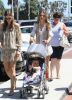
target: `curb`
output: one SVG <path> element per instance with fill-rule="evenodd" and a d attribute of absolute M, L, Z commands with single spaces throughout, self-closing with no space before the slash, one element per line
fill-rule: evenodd
<path fill-rule="evenodd" d="M 60 99 L 60 100 L 64 100 L 65 96 L 67 95 L 66 90 L 65 91 L 61 98 Z M 68 89 L 70 92 L 70 90 L 72 87 L 72 83 L 71 83 L 68 88 L 65 89 Z"/>

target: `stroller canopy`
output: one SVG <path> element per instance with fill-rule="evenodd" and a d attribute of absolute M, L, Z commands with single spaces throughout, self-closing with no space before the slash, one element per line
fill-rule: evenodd
<path fill-rule="evenodd" d="M 46 55 L 48 54 L 46 49 L 44 45 L 42 44 L 31 44 L 28 48 L 27 53 L 30 54 L 34 54 L 32 53 L 37 54 L 34 56 L 39 56 L 37 55 L 44 57 L 48 56 Z"/>

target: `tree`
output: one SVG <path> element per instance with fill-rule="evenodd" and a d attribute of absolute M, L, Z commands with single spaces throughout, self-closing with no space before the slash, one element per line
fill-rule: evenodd
<path fill-rule="evenodd" d="M 0 0 L 0 18 L 3 19 L 4 11 L 5 10 L 4 5 L 2 1 L 3 0 Z"/>
<path fill-rule="evenodd" d="M 38 5 L 38 1 L 36 0 L 30 0 L 30 17 L 33 18 L 37 16 L 39 11 Z"/>
<path fill-rule="evenodd" d="M 12 4 L 12 0 L 8 0 L 8 5 L 11 5 Z"/>
<path fill-rule="evenodd" d="M 24 0 L 25 4 L 24 7 L 23 12 L 25 16 L 24 16 L 27 20 L 30 16 L 30 19 L 35 19 L 35 18 L 38 14 L 39 9 L 38 6 L 38 0 Z M 30 2 L 29 3 L 29 1 L 30 1 Z"/>
<path fill-rule="evenodd" d="M 64 11 L 65 11 L 67 7 L 67 3 L 63 1 L 53 1 L 55 2 L 50 2 L 49 6 L 50 4 L 50 16 L 52 16 L 54 12 L 58 11 L 59 12 L 63 15 L 64 15 Z"/>
<path fill-rule="evenodd" d="M 0 0 L 0 9 L 4 8 L 4 4 L 3 4 L 2 0 Z"/>
<path fill-rule="evenodd" d="M 13 5 L 15 5 L 13 6 L 18 5 L 18 0 L 13 0 Z M 8 5 L 12 5 L 12 0 L 8 0 Z"/>

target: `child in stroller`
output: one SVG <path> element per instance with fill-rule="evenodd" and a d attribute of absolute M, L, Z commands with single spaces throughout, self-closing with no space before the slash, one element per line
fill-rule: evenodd
<path fill-rule="evenodd" d="M 36 53 L 32 53 L 28 55 L 28 59 L 27 60 L 25 73 L 23 79 L 23 87 L 21 91 L 20 89 L 20 97 L 21 99 L 23 94 L 25 98 L 26 94 L 31 94 L 32 92 L 33 85 L 39 88 L 37 88 L 38 91 L 37 96 L 39 99 L 41 94 L 44 99 L 44 92 L 46 91 L 47 94 L 48 92 L 48 88 L 46 83 L 45 74 L 44 58 L 40 55 Z"/>
<path fill-rule="evenodd" d="M 25 85 L 27 83 L 31 83 L 29 82 L 33 83 L 37 83 L 40 79 L 41 71 L 41 67 L 39 65 L 39 61 L 36 59 L 29 59 L 28 61 L 28 65 L 26 67 L 25 73 L 26 72 L 24 75 L 24 79 L 23 77 L 24 81 Z"/>

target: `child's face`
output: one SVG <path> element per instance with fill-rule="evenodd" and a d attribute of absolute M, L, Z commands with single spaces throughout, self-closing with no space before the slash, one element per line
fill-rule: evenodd
<path fill-rule="evenodd" d="M 32 63 L 32 66 L 37 67 L 39 66 L 39 61 L 38 60 L 34 60 Z"/>

